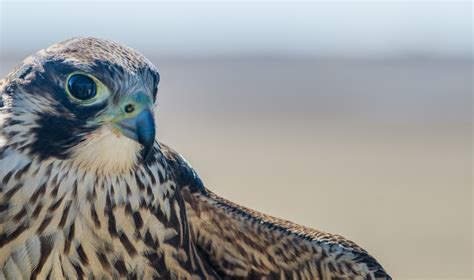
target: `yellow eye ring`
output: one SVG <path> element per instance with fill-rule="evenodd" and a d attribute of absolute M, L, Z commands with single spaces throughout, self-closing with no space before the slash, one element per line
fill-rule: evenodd
<path fill-rule="evenodd" d="M 67 76 L 65 87 L 66 91 L 69 98 L 76 103 L 83 105 L 90 105 L 102 102 L 108 98 L 109 92 L 106 86 L 96 78 L 89 74 L 81 72 L 73 72 Z"/>

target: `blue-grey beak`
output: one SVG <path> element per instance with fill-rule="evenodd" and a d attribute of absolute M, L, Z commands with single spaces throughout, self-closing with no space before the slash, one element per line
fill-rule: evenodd
<path fill-rule="evenodd" d="M 124 119 L 117 123 L 120 128 L 123 135 L 131 139 L 136 141 L 142 145 L 141 154 L 143 160 L 146 160 L 152 151 L 154 143 L 155 137 L 155 126 L 153 114 L 152 110 L 147 108 L 138 113 L 137 115 L 131 118 Z"/>

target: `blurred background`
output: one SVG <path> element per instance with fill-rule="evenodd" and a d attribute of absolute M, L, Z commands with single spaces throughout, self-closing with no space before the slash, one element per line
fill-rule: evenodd
<path fill-rule="evenodd" d="M 473 41 L 471 1 L 414 1 L 248 2 L 150 2 L 2 1 L 0 5 L 0 75 L 4 76 L 27 55 L 68 37 L 91 35 L 116 40 L 141 51 L 159 68 L 162 78 L 159 92 L 158 137 L 181 152 L 195 167 L 208 187 L 222 196 L 249 207 L 312 227 L 343 235 L 355 241 L 377 258 L 395 279 L 473 279 L 472 146 Z"/>

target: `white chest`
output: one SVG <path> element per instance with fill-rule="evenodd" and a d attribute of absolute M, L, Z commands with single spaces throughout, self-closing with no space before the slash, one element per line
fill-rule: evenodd
<path fill-rule="evenodd" d="M 164 266 L 171 267 L 173 263 L 173 256 L 179 253 L 177 248 L 165 244 L 180 234 L 180 229 L 167 223 L 173 213 L 179 212 L 179 206 L 169 198 L 173 196 L 175 187 L 170 181 L 152 186 L 152 182 L 159 182 L 158 172 L 163 172 L 158 165 L 148 172 L 140 171 L 136 174 L 117 177 L 99 178 L 94 174 L 75 171 L 63 163 L 52 163 L 39 166 L 17 157 L 15 161 L 0 160 L 0 181 L 3 187 L 0 196 L 0 278 L 12 279 L 33 278 L 43 279 L 50 275 L 54 278 L 62 278 L 69 276 L 74 279 L 81 275 L 85 277 L 93 276 L 106 279 L 123 276 L 151 277 L 157 271 L 150 266 L 151 262 L 162 260 Z"/>

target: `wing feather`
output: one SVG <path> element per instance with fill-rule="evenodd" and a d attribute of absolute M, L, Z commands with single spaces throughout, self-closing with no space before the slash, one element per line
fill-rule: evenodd
<path fill-rule="evenodd" d="M 190 164 L 179 154 L 166 146 L 162 144 L 162 150 L 174 173 L 184 199 L 193 240 L 202 257 L 209 263 L 222 278 L 267 278 L 336 279 L 391 279 L 380 264 L 362 248 L 355 243 L 341 236 L 332 234 L 302 226 L 285 220 L 267 215 L 239 205 L 221 197 L 206 188 Z"/>

